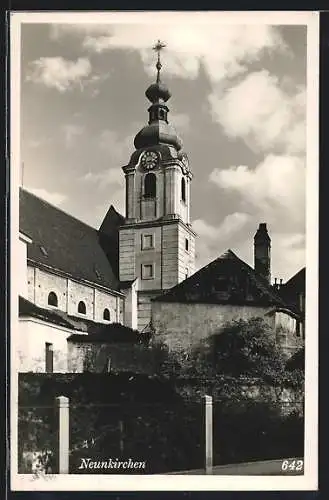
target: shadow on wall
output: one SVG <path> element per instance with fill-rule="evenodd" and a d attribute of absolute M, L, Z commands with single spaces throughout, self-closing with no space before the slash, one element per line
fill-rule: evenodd
<path fill-rule="evenodd" d="M 149 344 L 150 340 L 150 333 L 142 333 L 120 324 L 111 324 L 100 327 L 97 332 L 86 335 L 73 334 L 68 339 L 68 371 L 75 373 L 88 372 L 103 373 L 127 371 L 131 371 L 137 373 L 147 373 L 151 374 L 156 372 L 156 364 Z"/>

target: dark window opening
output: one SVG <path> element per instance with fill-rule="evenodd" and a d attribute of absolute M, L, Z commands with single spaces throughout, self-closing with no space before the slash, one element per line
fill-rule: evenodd
<path fill-rule="evenodd" d="M 165 114 L 164 110 L 160 109 L 159 112 L 159 119 L 163 120 L 164 118 L 165 120 Z"/>
<path fill-rule="evenodd" d="M 110 321 L 110 313 L 109 309 L 105 308 L 103 314 L 103 319 L 107 321 Z"/>
<path fill-rule="evenodd" d="M 58 307 L 58 299 L 56 293 L 52 292 L 50 292 L 48 296 L 48 305 L 55 307 Z"/>
<path fill-rule="evenodd" d="M 189 249 L 189 241 L 186 237 L 185 242 L 185 250 L 188 251 Z"/>
<path fill-rule="evenodd" d="M 84 302 L 82 301 L 80 301 L 78 305 L 78 313 L 82 314 L 86 314 L 86 306 Z"/>
<path fill-rule="evenodd" d="M 53 344 L 46 342 L 45 345 L 45 369 L 46 373 L 53 373 Z"/>
<path fill-rule="evenodd" d="M 155 198 L 156 196 L 156 175 L 152 173 L 148 173 L 145 177 L 144 182 L 144 196 L 148 198 Z"/>
<path fill-rule="evenodd" d="M 182 178 L 181 183 L 181 198 L 183 202 L 186 202 L 186 183 L 184 178 Z"/>

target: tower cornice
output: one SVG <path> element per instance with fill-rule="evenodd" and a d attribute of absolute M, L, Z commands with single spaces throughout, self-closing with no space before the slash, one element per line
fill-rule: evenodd
<path fill-rule="evenodd" d="M 191 225 L 184 222 L 179 216 L 169 219 L 165 217 L 160 218 L 155 220 L 145 221 L 139 221 L 137 220 L 133 222 L 130 219 L 123 225 L 118 229 L 139 228 L 147 228 L 160 227 L 166 225 L 173 225 L 178 224 L 186 229 L 192 236 L 197 237 L 197 233 L 193 230 Z"/>

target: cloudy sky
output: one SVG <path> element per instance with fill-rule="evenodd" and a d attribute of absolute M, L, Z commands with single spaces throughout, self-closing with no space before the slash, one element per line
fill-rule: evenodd
<path fill-rule="evenodd" d="M 272 277 L 287 279 L 305 264 L 305 172 L 306 26 L 274 26 L 262 24 L 221 24 L 178 17 L 170 23 L 157 24 L 141 13 L 133 25 L 124 16 L 119 22 L 104 24 L 22 24 L 21 32 L 21 158 L 24 163 L 24 187 L 94 227 L 98 227 L 111 203 L 124 215 L 124 179 L 121 167 L 127 163 L 134 149 L 133 138 L 146 123 L 148 102 L 144 94 L 147 87 L 155 78 L 155 55 L 151 48 L 159 37 L 168 45 L 161 59 L 163 63 L 162 78 L 171 90 L 169 119 L 182 138 L 194 174 L 191 211 L 193 226 L 199 236 L 197 242 L 197 266 L 201 267 L 229 248 L 250 264 L 253 260 L 253 237 L 259 222 L 267 222 L 272 240 Z"/>

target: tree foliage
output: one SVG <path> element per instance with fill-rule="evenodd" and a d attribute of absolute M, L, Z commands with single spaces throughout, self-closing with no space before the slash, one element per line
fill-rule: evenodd
<path fill-rule="evenodd" d="M 224 398 L 233 399 L 237 397 L 250 396 L 265 399 L 269 398 L 279 400 L 285 391 L 302 394 L 303 390 L 303 371 L 299 369 L 287 370 L 287 360 L 281 346 L 277 341 L 275 333 L 262 318 L 252 318 L 248 320 L 239 319 L 228 323 L 216 333 L 202 341 L 190 350 L 183 349 L 179 351 L 171 352 L 163 345 L 157 345 L 157 349 L 163 354 L 159 370 L 167 376 L 192 380 L 197 384 L 203 385 L 205 390 L 210 391 Z"/>

